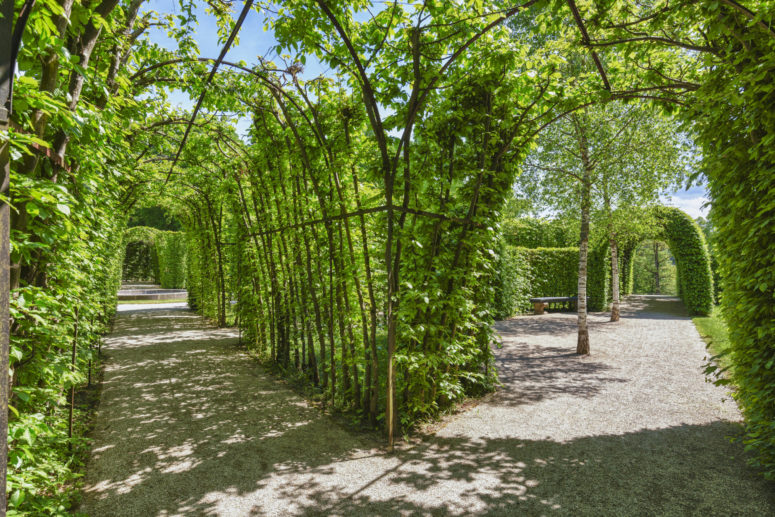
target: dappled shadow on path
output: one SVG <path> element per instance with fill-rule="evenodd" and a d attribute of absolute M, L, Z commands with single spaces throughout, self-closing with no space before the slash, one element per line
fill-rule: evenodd
<path fill-rule="evenodd" d="M 574 332 L 577 328 L 577 321 L 575 315 L 567 313 L 547 313 L 543 315 L 520 316 L 510 319 L 496 322 L 494 326 L 497 331 L 502 335 L 509 335 L 518 334 L 526 337 L 530 336 L 543 335 L 565 336 Z"/>
<path fill-rule="evenodd" d="M 500 404 L 515 405 L 535 403 L 545 399 L 565 395 L 582 398 L 590 398 L 612 383 L 627 381 L 615 375 L 615 369 L 605 363 L 588 358 L 580 357 L 567 348 L 544 346 L 532 346 L 524 342 L 510 343 L 496 354 L 499 377 L 503 387 L 490 399 Z"/>
<path fill-rule="evenodd" d="M 584 437 L 568 442 L 504 439 L 437 438 L 396 455 L 397 464 L 345 487 L 333 487 L 325 481 L 330 469 L 312 467 L 314 476 L 299 483 L 291 481 L 282 486 L 276 496 L 288 500 L 305 500 L 294 513 L 305 515 L 595 515 L 730 515 L 751 516 L 768 515 L 775 511 L 775 497 L 772 484 L 756 477 L 737 456 L 740 448 L 730 443 L 724 436 L 738 433 L 738 426 L 724 421 L 702 426 L 681 426 L 665 429 L 640 431 L 620 436 Z M 260 504 L 250 508 L 253 515 L 265 515 Z"/>
<path fill-rule="evenodd" d="M 621 306 L 621 318 L 649 319 L 668 320 L 683 319 L 690 319 L 689 313 L 680 298 L 672 296 L 662 295 L 630 295 L 625 297 Z"/>
<path fill-rule="evenodd" d="M 542 315 L 523 315 L 496 322 L 495 327 L 498 332 L 503 335 L 538 336 L 569 336 L 575 334 L 578 328 L 577 315 L 573 313 L 546 313 Z M 620 314 L 622 319 L 684 320 L 690 317 L 682 301 L 676 297 L 661 295 L 630 295 L 623 300 Z M 610 313 L 589 313 L 588 326 L 593 330 L 605 332 L 610 325 Z"/>
<path fill-rule="evenodd" d="M 151 308 L 135 309 L 121 313 L 115 320 L 111 336 L 114 342 L 117 337 L 142 335 L 147 334 L 159 334 L 163 332 L 173 332 L 179 330 L 201 330 L 206 327 L 203 318 L 193 311 L 183 307 L 167 308 L 161 305 Z"/>
<path fill-rule="evenodd" d="M 237 348 L 234 330 L 205 328 L 200 318 L 174 312 L 164 315 L 121 318 L 105 349 L 107 356 L 103 395 L 94 432 L 95 444 L 87 472 L 84 510 L 93 515 L 169 515 L 177 513 L 195 515 L 205 512 L 209 505 L 204 498 L 211 492 L 247 493 L 260 488 L 263 474 L 276 469 L 308 469 L 311 463 L 329 462 L 357 448 L 357 439 L 340 444 L 328 440 L 331 430 L 330 422 L 316 410 L 308 407 L 281 383 L 264 374 L 258 365 Z"/>
<path fill-rule="evenodd" d="M 740 447 L 725 438 L 739 432 L 737 424 L 719 421 L 703 425 L 680 425 L 656 429 L 643 429 L 621 435 L 583 436 L 569 440 L 529 440 L 513 437 L 440 436 L 389 455 L 369 438 L 343 430 L 317 410 L 309 407 L 282 383 L 270 377 L 236 346 L 235 330 L 206 328 L 199 317 L 172 311 L 148 317 L 122 317 L 105 347 L 108 355 L 102 400 L 94 432 L 95 446 L 87 470 L 83 510 L 92 516 L 255 515 L 681 515 L 770 515 L 775 513 L 774 488 L 749 471 L 740 457 Z M 603 384 L 619 381 L 607 365 L 596 361 L 578 361 L 562 348 L 546 347 L 539 351 L 524 344 L 503 353 L 501 373 L 510 386 L 521 386 L 499 401 L 509 407 L 564 394 L 592 397 Z"/>

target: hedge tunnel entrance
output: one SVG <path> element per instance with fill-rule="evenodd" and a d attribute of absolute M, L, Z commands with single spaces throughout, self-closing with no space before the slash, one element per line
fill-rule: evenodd
<path fill-rule="evenodd" d="M 632 287 L 631 294 L 649 294 L 677 296 L 677 271 L 676 262 L 668 245 L 663 240 L 646 239 L 637 246 L 632 255 Z"/>
<path fill-rule="evenodd" d="M 125 248 L 122 275 L 122 283 L 126 284 L 143 283 L 158 283 L 159 278 L 158 257 L 154 242 L 149 240 L 132 240 L 127 242 Z"/>
<path fill-rule="evenodd" d="M 662 241 L 667 244 L 675 259 L 677 271 L 676 285 L 678 294 L 691 314 L 706 315 L 710 313 L 713 303 L 713 280 L 710 265 L 711 261 L 704 235 L 698 225 L 688 214 L 677 208 L 660 206 L 652 209 L 653 223 L 650 231 L 637 236 L 621 246 L 621 269 L 622 273 L 621 286 L 623 295 L 633 293 L 634 267 L 634 255 L 638 245 L 647 240 Z"/>
<path fill-rule="evenodd" d="M 187 287 L 187 269 L 186 265 L 187 249 L 184 232 L 164 231 L 142 226 L 128 228 L 124 236 L 124 254 L 122 276 L 122 283 L 151 283 L 158 284 L 164 289 L 182 289 Z"/>

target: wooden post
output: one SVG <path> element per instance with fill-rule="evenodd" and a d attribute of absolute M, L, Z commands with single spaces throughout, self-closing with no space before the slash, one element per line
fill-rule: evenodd
<path fill-rule="evenodd" d="M 75 309 L 74 336 L 72 346 L 71 365 L 72 371 L 75 372 L 76 368 L 76 363 L 77 345 L 79 325 L 78 317 L 79 313 L 79 309 L 77 306 Z M 69 424 L 68 431 L 68 437 L 72 440 L 73 432 L 73 418 L 74 408 L 75 388 L 75 384 L 72 384 L 70 391 Z M 72 449 L 72 443 L 67 444 L 69 448 Z"/>

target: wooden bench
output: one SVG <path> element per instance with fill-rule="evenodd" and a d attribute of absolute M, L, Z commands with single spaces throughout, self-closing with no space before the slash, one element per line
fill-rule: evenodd
<path fill-rule="evenodd" d="M 569 296 L 565 297 L 539 297 L 528 299 L 534 306 L 534 314 L 539 315 L 544 313 L 544 309 L 548 307 L 551 304 L 558 305 L 556 304 L 561 304 L 569 309 L 572 309 L 576 306 L 578 297 L 576 296 Z"/>

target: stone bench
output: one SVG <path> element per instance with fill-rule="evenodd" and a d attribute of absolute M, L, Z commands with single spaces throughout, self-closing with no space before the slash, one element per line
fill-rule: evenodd
<path fill-rule="evenodd" d="M 576 296 L 567 296 L 565 297 L 542 297 L 530 298 L 529 300 L 534 306 L 534 314 L 539 315 L 544 313 L 544 309 L 548 307 L 551 304 L 563 304 L 564 307 L 571 309 L 576 306 L 578 297 Z"/>

